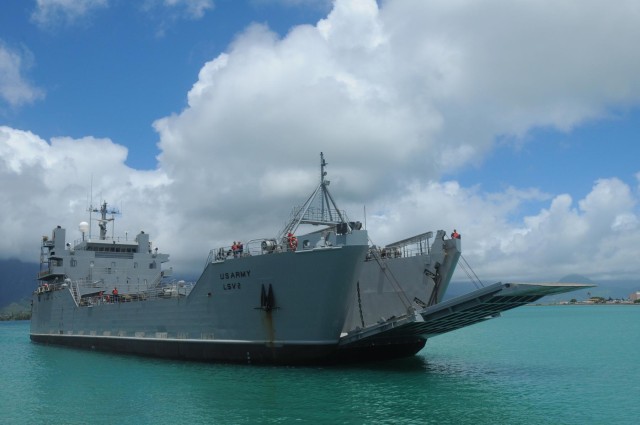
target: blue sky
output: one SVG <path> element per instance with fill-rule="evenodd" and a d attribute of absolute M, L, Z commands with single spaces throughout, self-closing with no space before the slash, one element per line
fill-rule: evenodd
<path fill-rule="evenodd" d="M 550 193 L 567 192 L 579 198 L 586 196 L 591 190 L 595 180 L 602 178 L 617 177 L 633 186 L 636 182 L 635 176 L 640 168 L 640 110 L 632 108 L 610 117 L 594 120 L 583 124 L 570 131 L 561 131 L 552 128 L 540 129 L 531 129 L 521 147 L 508 144 L 497 147 L 485 157 L 479 166 L 472 166 L 451 174 L 449 177 L 456 179 L 463 185 L 472 185 L 480 182 L 487 191 L 498 191 L 509 185 L 520 187 L 533 186 Z"/>
<path fill-rule="evenodd" d="M 35 1 L 8 0 L 3 2 L 0 17 L 1 36 L 5 46 L 31 57 L 30 67 L 25 70 L 25 76 L 34 86 L 46 92 L 45 99 L 16 110 L 1 105 L 2 118 L 18 128 L 28 129 L 46 138 L 61 136 L 82 137 L 88 135 L 108 137 L 130 148 L 127 164 L 133 167 L 151 169 L 156 167 L 157 135 L 150 124 L 157 118 L 181 110 L 185 105 L 185 97 L 203 64 L 225 50 L 236 35 L 253 22 L 267 23 L 271 29 L 283 35 L 294 25 L 317 22 L 329 9 L 330 3 L 319 2 L 308 7 L 266 2 L 249 2 L 226 0 L 202 3 L 210 6 L 201 18 L 189 18 L 185 5 L 164 6 L 162 1 L 147 2 L 150 6 L 145 10 L 145 1 L 112 0 L 87 11 L 85 15 L 75 18 L 68 17 L 61 1 L 46 23 L 39 24 L 32 18 L 38 6 Z"/>
<path fill-rule="evenodd" d="M 209 250 L 237 239 L 271 236 L 279 231 L 291 209 L 315 188 L 320 150 L 327 156 L 333 194 L 352 218 L 367 221 L 372 241 L 382 245 L 428 230 L 457 228 L 464 234 L 464 256 L 488 280 L 554 280 L 575 272 L 597 279 L 632 279 L 638 276 L 640 173 L 640 58 L 630 47 L 640 43 L 640 13 L 634 1 L 543 1 L 351 0 L 140 0 L 4 0 L 0 8 L 0 228 L 7 237 L 0 241 L 0 258 L 38 259 L 32 246 L 57 223 L 74 230 L 85 218 L 92 183 L 94 196 L 122 208 L 118 231 L 147 229 L 178 271 L 197 272 Z"/>

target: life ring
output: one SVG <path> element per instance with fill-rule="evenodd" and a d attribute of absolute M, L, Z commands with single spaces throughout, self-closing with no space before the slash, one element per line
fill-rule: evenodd
<path fill-rule="evenodd" d="M 298 242 L 297 237 L 293 236 L 290 236 L 288 241 L 290 250 L 295 251 L 296 251 L 298 244 Z"/>

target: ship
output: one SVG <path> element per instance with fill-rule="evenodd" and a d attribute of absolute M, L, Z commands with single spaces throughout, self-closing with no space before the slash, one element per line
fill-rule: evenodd
<path fill-rule="evenodd" d="M 434 231 L 428 231 L 381 246 L 370 243 L 343 328 L 337 350 L 331 353 L 330 361 L 338 363 L 384 360 L 413 356 L 424 348 L 429 338 L 499 317 L 503 312 L 533 303 L 546 296 L 583 289 L 594 285 L 573 283 L 533 282 L 498 282 L 485 286 L 463 255 L 460 236 L 455 230 L 449 237 L 444 229 Z M 293 210 L 292 217 L 284 231 L 292 234 L 307 225 L 319 227 L 314 233 L 324 239 L 348 229 L 361 229 L 362 222 L 348 220 L 346 213 L 339 208 L 328 188 L 330 182 L 325 180 L 327 163 L 320 153 L 320 184 L 303 205 Z M 476 289 L 463 295 L 445 300 L 445 294 L 459 264 Z"/>
<path fill-rule="evenodd" d="M 42 238 L 38 284 L 32 295 L 30 338 L 33 342 L 112 352 L 199 361 L 282 364 L 307 364 L 383 360 L 415 355 L 434 336 L 498 316 L 503 311 L 530 303 L 546 295 L 578 289 L 586 285 L 497 283 L 444 302 L 443 298 L 461 255 L 461 239 L 447 238 L 444 230 L 423 233 L 380 248 L 372 244 L 361 221 L 352 221 L 338 207 L 328 188 L 326 162 L 321 152 L 319 185 L 301 206 L 295 207 L 282 230 L 274 236 L 210 249 L 200 276 L 194 283 L 174 279 L 168 254 L 159 252 L 147 232 L 140 231 L 135 237 L 108 235 L 108 226 L 120 212 L 103 201 L 98 208 L 89 207 L 89 222 L 79 223 L 79 239 L 68 243 L 66 229 L 56 226 L 51 235 Z M 93 237 L 92 222 L 98 223 L 99 236 Z"/>
<path fill-rule="evenodd" d="M 89 222 L 80 223 L 81 238 L 73 243 L 67 242 L 66 228 L 54 227 L 51 237 L 42 237 L 39 283 L 32 297 L 31 340 L 38 343 L 64 345 L 88 349 L 181 359 L 230 362 L 290 364 L 319 362 L 329 357 L 337 348 L 352 296 L 368 250 L 368 233 L 359 226 L 344 226 L 329 235 L 281 233 L 272 238 L 259 238 L 210 250 L 202 275 L 192 284 L 172 278 L 172 269 L 164 267 L 170 257 L 153 246 L 149 233 L 141 231 L 133 238 L 108 236 L 108 225 L 115 219 L 116 211 L 103 202 L 100 208 L 88 208 L 98 214 L 99 237 L 92 237 Z"/>

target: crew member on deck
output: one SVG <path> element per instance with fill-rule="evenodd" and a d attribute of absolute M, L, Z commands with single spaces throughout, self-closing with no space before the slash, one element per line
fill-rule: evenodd
<path fill-rule="evenodd" d="M 112 289 L 113 302 L 117 302 L 118 300 L 118 291 L 116 287 L 114 287 L 113 291 Z"/>
<path fill-rule="evenodd" d="M 454 239 L 461 239 L 461 235 L 458 233 L 456 229 L 454 229 L 452 235 L 451 233 L 451 238 Z"/>
<path fill-rule="evenodd" d="M 296 251 L 298 243 L 297 237 L 295 236 L 290 232 L 289 232 L 287 236 L 288 243 L 289 247 L 289 250 L 294 251 Z"/>

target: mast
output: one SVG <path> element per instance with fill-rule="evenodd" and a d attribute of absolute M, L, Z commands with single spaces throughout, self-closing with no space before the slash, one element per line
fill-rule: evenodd
<path fill-rule="evenodd" d="M 100 230 L 100 235 L 99 240 L 106 240 L 107 228 L 108 222 L 114 222 L 116 214 L 120 214 L 119 210 L 115 208 L 108 209 L 106 200 L 105 200 L 99 209 L 89 206 L 89 212 L 99 212 L 101 217 L 102 218 L 97 219 Z M 105 216 L 110 213 L 112 216 L 110 219 Z M 112 238 L 113 236 L 113 227 L 112 229 Z"/>
<path fill-rule="evenodd" d="M 278 240 L 284 238 L 290 233 L 294 233 L 301 224 L 324 225 L 332 227 L 343 223 L 348 226 L 345 214 L 338 207 L 328 188 L 330 181 L 325 179 L 327 173 L 325 169 L 328 164 L 325 159 L 322 151 L 320 154 L 320 183 L 304 204 L 293 211 L 292 218 L 278 236 Z"/>

